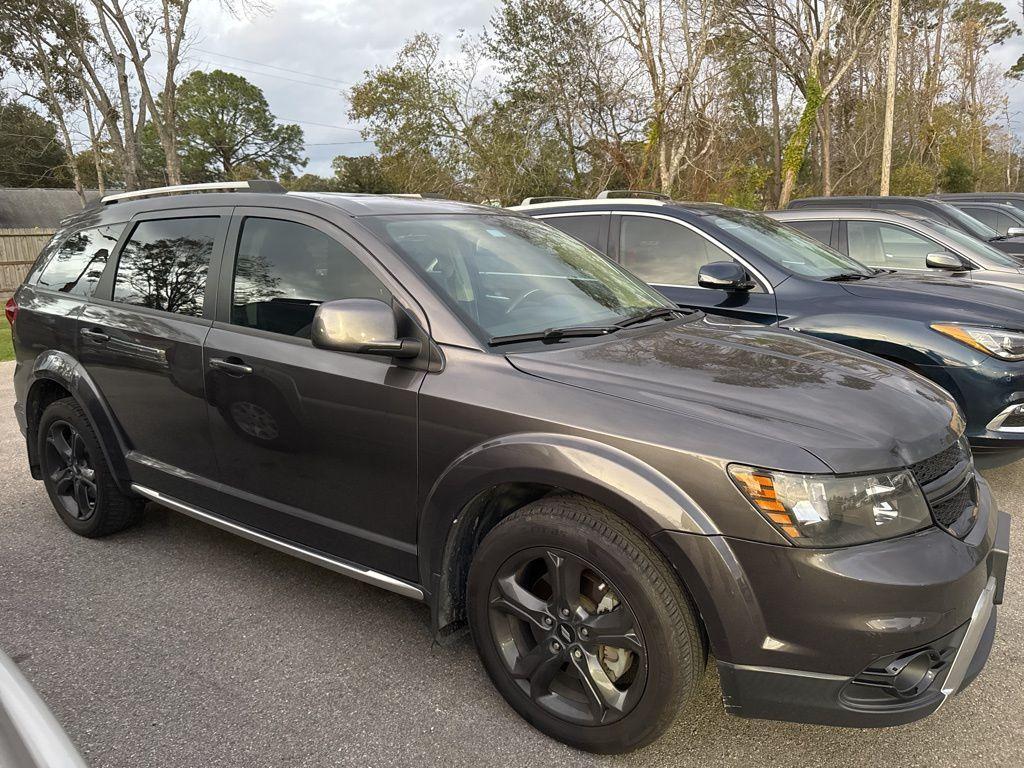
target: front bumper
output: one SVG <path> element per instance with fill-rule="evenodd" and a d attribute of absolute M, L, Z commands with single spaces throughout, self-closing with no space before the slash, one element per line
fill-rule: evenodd
<path fill-rule="evenodd" d="M 1024 363 L 1003 361 L 987 357 L 982 363 L 974 366 L 957 365 L 941 366 L 919 366 L 917 371 L 951 393 L 963 411 L 968 425 L 966 433 L 976 453 L 995 452 L 1024 448 L 1024 428 L 1015 428 L 1004 423 L 1008 414 L 1017 406 L 1024 406 Z"/>
<path fill-rule="evenodd" d="M 839 550 L 809 550 L 713 537 L 664 532 L 659 541 L 687 585 L 701 613 L 717 661 L 726 711 L 737 716 L 856 727 L 882 727 L 915 721 L 935 711 L 950 696 L 965 688 L 982 670 L 994 640 L 997 606 L 1001 602 L 1009 548 L 1009 516 L 995 510 L 987 484 L 981 481 L 978 523 L 963 541 L 935 527 L 912 536 Z M 895 674 L 924 659 L 928 677 L 910 691 Z"/>

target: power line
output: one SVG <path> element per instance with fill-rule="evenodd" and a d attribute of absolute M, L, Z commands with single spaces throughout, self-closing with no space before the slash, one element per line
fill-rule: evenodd
<path fill-rule="evenodd" d="M 223 68 L 240 72 L 244 72 L 248 74 L 269 77 L 290 82 L 329 90 L 336 93 L 340 90 L 336 86 L 332 86 L 320 83 L 314 83 L 264 72 L 244 68 L 233 65 L 226 65 L 220 64 L 206 60 L 199 60 L 199 64 L 217 68 Z"/>
<path fill-rule="evenodd" d="M 305 125 L 310 125 L 319 127 L 332 128 L 360 133 L 360 130 L 355 128 L 344 126 L 307 121 L 292 118 L 282 117 L 278 117 L 277 120 L 293 123 L 297 123 Z"/>
<path fill-rule="evenodd" d="M 298 70 L 290 69 L 281 67 L 243 58 L 197 48 L 194 48 L 198 52 L 242 62 L 276 70 L 304 76 L 344 85 L 354 85 L 353 83 Z"/>

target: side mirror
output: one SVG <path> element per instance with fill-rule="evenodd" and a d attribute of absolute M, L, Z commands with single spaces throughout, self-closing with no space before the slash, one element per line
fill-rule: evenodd
<path fill-rule="evenodd" d="M 944 252 L 927 253 L 926 260 L 926 265 L 928 268 L 951 271 L 961 271 L 965 269 L 963 262 L 960 257 L 950 253 Z"/>
<path fill-rule="evenodd" d="M 1024 227 L 1009 227 L 1006 234 L 1007 237 L 1015 237 L 1024 236 Z"/>
<path fill-rule="evenodd" d="M 399 339 L 394 311 L 388 303 L 374 299 L 345 299 L 322 303 L 317 309 L 312 323 L 311 340 L 315 347 L 344 352 L 387 356 L 395 358 L 415 358 L 421 353 L 421 343 L 414 339 Z"/>
<path fill-rule="evenodd" d="M 721 261 L 706 264 L 700 268 L 698 275 L 698 285 L 703 288 L 731 291 L 748 291 L 756 286 L 741 265 L 732 261 Z"/>

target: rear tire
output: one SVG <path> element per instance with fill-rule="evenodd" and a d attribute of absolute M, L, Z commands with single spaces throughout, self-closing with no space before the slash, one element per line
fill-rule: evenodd
<path fill-rule="evenodd" d="M 471 631 L 485 668 L 499 691 L 524 719 L 549 736 L 577 748 L 600 753 L 624 753 L 648 744 L 664 733 L 693 695 L 708 660 L 694 609 L 666 561 L 641 534 L 606 509 L 586 498 L 555 494 L 532 503 L 503 520 L 488 533 L 476 551 L 469 575 L 467 607 Z"/>
<path fill-rule="evenodd" d="M 144 502 L 137 497 L 125 494 L 118 488 L 91 424 L 79 404 L 71 397 L 52 402 L 43 412 L 37 432 L 37 448 L 44 485 L 54 507 L 62 521 L 74 532 L 85 537 L 98 537 L 117 532 L 131 525 L 140 515 Z"/>

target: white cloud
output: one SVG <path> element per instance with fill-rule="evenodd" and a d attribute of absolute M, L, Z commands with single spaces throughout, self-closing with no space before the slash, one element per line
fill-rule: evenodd
<path fill-rule="evenodd" d="M 213 2 L 194 6 L 193 28 L 196 35 L 189 57 L 191 67 L 208 70 L 218 67 L 244 76 L 263 90 L 275 115 L 287 122 L 301 122 L 307 142 L 308 172 L 331 174 L 330 161 L 337 154 L 364 154 L 373 148 L 368 144 L 334 144 L 362 139 L 347 116 L 347 103 L 341 91 L 361 80 L 366 70 L 391 63 L 404 42 L 419 31 L 439 35 L 446 44 L 454 46 L 460 28 L 474 34 L 482 30 L 496 6 L 494 1 L 464 2 L 457 0 L 391 0 L 385 3 L 360 0 L 279 0 L 269 14 L 235 19 Z"/>

